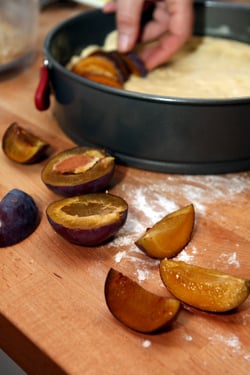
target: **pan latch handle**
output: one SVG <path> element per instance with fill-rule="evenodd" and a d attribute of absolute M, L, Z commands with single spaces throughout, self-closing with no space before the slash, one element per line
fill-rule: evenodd
<path fill-rule="evenodd" d="M 50 90 L 49 73 L 48 60 L 44 60 L 43 66 L 40 69 L 40 79 L 36 90 L 34 99 L 36 108 L 41 111 L 47 110 L 50 106 Z"/>

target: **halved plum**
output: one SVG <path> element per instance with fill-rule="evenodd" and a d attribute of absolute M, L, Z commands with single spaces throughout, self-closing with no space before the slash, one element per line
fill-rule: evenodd
<path fill-rule="evenodd" d="M 85 147 L 76 147 L 60 152 L 50 159 L 43 169 L 41 175 L 42 180 L 47 187 L 59 195 L 67 196 L 71 196 L 89 193 L 93 193 L 101 191 L 105 189 L 111 180 L 115 166 L 115 159 L 104 150 L 95 148 Z"/>
<path fill-rule="evenodd" d="M 5 154 L 9 159 L 18 163 L 25 164 L 30 164 L 38 162 L 47 156 L 46 152 L 49 146 L 49 144 L 35 135 L 33 133 L 14 122 L 7 128 L 3 136 L 2 141 L 2 149 Z"/>
<path fill-rule="evenodd" d="M 28 194 L 21 190 L 17 189 L 14 189 L 7 193 L 0 203 L 0 247 L 5 247 L 13 245 L 21 241 L 33 233 L 39 223 L 39 212 L 37 207 L 32 197 Z"/>
<path fill-rule="evenodd" d="M 152 257 L 160 259 L 166 258 L 171 258 L 177 255 L 188 243 L 191 237 L 194 225 L 195 215 L 194 206 L 190 204 L 167 215 L 162 219 L 150 228 L 135 242 L 138 247 Z"/>
<path fill-rule="evenodd" d="M 120 197 L 107 193 L 95 193 L 67 198 L 51 203 L 47 208 L 46 212 L 48 220 L 51 225 L 55 230 L 59 234 L 67 240 L 75 244 L 85 246 L 95 246 L 103 243 L 115 235 L 124 224 L 127 218 L 128 206 L 126 202 Z"/>
<path fill-rule="evenodd" d="M 228 274 L 215 269 L 210 269 L 186 263 L 187 262 L 163 259 L 160 264 L 160 274 L 163 282 L 170 292 L 174 296 L 181 301 L 186 304 L 204 311 L 215 312 L 226 312 L 234 309 L 240 306 L 247 298 L 250 292 L 250 282 L 248 279 Z"/>
<path fill-rule="evenodd" d="M 110 311 L 114 316 L 117 319 L 128 327 L 139 332 L 146 333 L 155 333 L 166 329 L 176 318 L 180 310 L 180 302 L 174 298 L 159 296 L 146 290 L 133 280 L 114 269 L 112 267 L 108 273 L 105 283 L 105 297 L 106 303 Z"/>

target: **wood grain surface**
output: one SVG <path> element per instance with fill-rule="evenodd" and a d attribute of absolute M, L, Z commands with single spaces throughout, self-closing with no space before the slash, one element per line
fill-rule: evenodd
<path fill-rule="evenodd" d="M 50 202 L 59 198 L 45 187 L 41 181 L 40 175 L 44 162 L 28 166 L 18 165 L 8 160 L 1 150 L 0 155 L 0 199 L 12 188 L 17 187 L 29 193 L 35 200 L 41 213 L 41 224 L 29 238 L 14 246 L 0 249 L 0 345 L 28 374 L 137 374 L 233 374 L 248 375 L 250 366 L 250 297 L 234 314 L 209 314 L 183 309 L 171 329 L 158 335 L 145 335 L 133 332 L 115 320 L 108 310 L 105 302 L 103 289 L 106 276 L 111 266 L 125 273 L 146 288 L 162 295 L 168 294 L 159 277 L 159 263 L 143 254 L 134 246 L 134 241 L 150 226 L 166 214 L 189 203 L 194 203 L 196 215 L 195 227 L 192 240 L 177 258 L 194 264 L 215 268 L 237 275 L 250 278 L 250 172 L 222 175 L 200 176 L 188 176 L 153 173 L 118 165 L 109 191 L 123 197 L 129 204 L 128 220 L 112 242 L 97 248 L 85 248 L 69 244 L 52 230 L 45 216 L 45 209 Z M 51 111 L 39 112 L 34 108 L 33 99 L 39 76 L 39 69 L 42 63 L 42 44 L 47 32 L 59 22 L 86 9 L 83 5 L 66 4 L 48 7 L 40 14 L 39 37 L 36 57 L 31 66 L 14 74 L 0 75 L 0 138 L 11 121 L 15 121 L 48 141 L 53 147 L 53 152 L 58 152 L 74 145 L 62 132 Z"/>

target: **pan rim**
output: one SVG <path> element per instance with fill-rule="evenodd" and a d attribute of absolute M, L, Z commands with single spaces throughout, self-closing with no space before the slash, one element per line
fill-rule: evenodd
<path fill-rule="evenodd" d="M 250 104 L 250 96 L 233 98 L 189 98 L 181 97 L 163 96 L 152 94 L 139 93 L 137 92 L 120 89 L 107 86 L 94 82 L 79 76 L 71 72 L 63 65 L 55 59 L 50 50 L 52 43 L 52 41 L 56 34 L 60 32 L 66 25 L 69 26 L 78 19 L 87 17 L 91 14 L 100 13 L 102 10 L 87 10 L 60 23 L 51 30 L 47 35 L 44 42 L 44 58 L 47 62 L 48 68 L 51 69 L 54 67 L 60 71 L 60 73 L 65 75 L 72 80 L 90 87 L 96 90 L 105 92 L 112 95 L 121 96 L 144 101 L 176 104 L 177 105 L 193 105 L 212 106 L 217 105 L 222 106 L 229 105 Z M 223 9 L 233 8 L 246 10 L 250 13 L 250 6 L 245 4 L 223 3 L 216 1 L 195 1 L 196 4 L 201 4 L 206 7 L 219 7 Z"/>

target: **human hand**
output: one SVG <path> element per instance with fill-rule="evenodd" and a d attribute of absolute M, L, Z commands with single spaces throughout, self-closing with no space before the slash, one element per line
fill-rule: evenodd
<path fill-rule="evenodd" d="M 118 0 L 115 2 L 110 2 L 104 7 L 103 11 L 107 13 L 116 12 L 118 36 L 118 50 L 121 52 L 127 52 L 134 48 L 140 33 L 140 42 L 146 42 L 155 41 L 157 42 L 144 48 L 140 54 L 141 59 L 144 61 L 146 68 L 150 70 L 162 64 L 170 59 L 188 39 L 191 36 L 193 28 L 193 0 L 165 0 L 155 1 L 155 7 L 152 20 L 147 23 L 141 31 L 140 26 L 141 16 L 146 2 L 143 0 Z"/>

